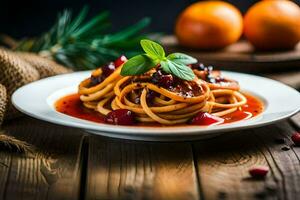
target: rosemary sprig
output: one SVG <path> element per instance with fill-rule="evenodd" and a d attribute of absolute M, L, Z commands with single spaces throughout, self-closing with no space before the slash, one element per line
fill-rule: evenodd
<path fill-rule="evenodd" d="M 140 40 L 146 36 L 139 33 L 150 23 L 150 18 L 144 18 L 137 23 L 118 32 L 114 33 L 108 33 L 106 30 L 110 27 L 109 16 L 109 12 L 103 12 L 93 18 L 89 21 L 85 22 L 89 8 L 84 7 L 80 13 L 73 19 L 71 10 L 66 10 L 61 14 L 59 14 L 56 22 L 50 30 L 37 38 L 27 39 L 21 41 L 14 50 L 21 51 L 29 51 L 38 53 L 43 56 L 51 58 L 64 65 L 78 70 L 85 69 L 93 69 L 118 57 L 122 54 L 126 54 L 126 56 L 130 57 L 141 52 L 138 44 Z"/>

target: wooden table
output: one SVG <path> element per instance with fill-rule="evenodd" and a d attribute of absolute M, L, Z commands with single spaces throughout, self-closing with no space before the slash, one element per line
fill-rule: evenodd
<path fill-rule="evenodd" d="M 156 199 L 180 199 L 184 200 L 207 199 L 300 199 L 300 148 L 293 145 L 289 136 L 300 129 L 300 113 L 288 120 L 268 126 L 250 130 L 231 132 L 215 138 L 205 140 L 189 142 L 157 143 L 120 140 L 87 134 L 79 130 L 51 124 L 27 117 L 23 117 L 16 122 L 7 123 L 4 128 L 12 135 L 34 145 L 36 149 L 32 154 L 25 155 L 0 151 L 0 199 L 36 199 L 40 200 L 49 199 Z M 248 170 L 252 165 L 268 165 L 271 169 L 266 178 L 262 180 L 256 180 L 249 177 Z M 280 139 L 284 139 L 285 143 L 281 143 Z"/>
<path fill-rule="evenodd" d="M 282 82 L 292 87 L 300 89 L 300 42 L 294 50 L 272 52 L 259 52 L 255 51 L 250 43 L 244 40 L 241 40 L 223 49 L 215 51 L 208 51 L 194 50 L 183 48 L 179 45 L 175 35 L 167 35 L 161 38 L 161 42 L 167 50 L 167 53 L 182 52 L 192 56 L 198 59 L 198 61 L 203 63 L 206 65 L 212 65 L 216 69 L 235 71 L 257 75 L 265 76 Z"/>

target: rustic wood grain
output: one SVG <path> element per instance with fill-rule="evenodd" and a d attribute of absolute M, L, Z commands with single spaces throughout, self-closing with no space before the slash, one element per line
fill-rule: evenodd
<path fill-rule="evenodd" d="M 300 152 L 300 148 L 293 146 L 290 136 L 294 130 L 286 121 L 278 124 L 251 130 L 230 133 L 217 138 L 205 141 L 201 141 L 194 143 L 195 156 L 197 164 L 199 179 L 202 189 L 204 199 L 255 199 L 259 198 L 268 199 L 297 199 L 300 195 L 300 165 L 299 160 Z M 270 167 L 270 171 L 267 177 L 262 180 L 251 179 L 248 173 L 249 168 L 256 165 L 265 165 Z M 280 139 L 284 139 L 285 143 L 279 144 Z M 284 151 L 282 147 L 287 147 L 291 149 Z"/>
<path fill-rule="evenodd" d="M 294 199 L 298 199 L 300 195 L 300 159 L 299 161 L 300 153 L 300 148 L 294 145 L 290 137 L 295 131 L 293 127 L 286 123 L 277 124 L 269 127 L 265 127 L 259 130 L 255 130 L 255 134 L 260 140 L 264 146 L 263 151 L 270 165 L 273 170 L 275 177 L 277 181 L 279 196 L 281 193 L 282 199 L 288 199 L 292 200 Z M 277 138 L 282 138 L 285 140 L 285 144 L 278 145 L 271 140 Z M 289 147 L 291 150 L 283 150 L 283 147 Z"/>
<path fill-rule="evenodd" d="M 189 54 L 197 58 L 198 60 L 206 65 L 211 65 L 215 67 L 215 69 L 230 70 L 250 73 L 257 74 L 271 78 L 277 80 L 297 89 L 300 89 L 300 42 L 295 50 L 279 52 L 255 52 L 247 42 L 243 41 L 238 42 L 230 46 L 225 49 L 217 51 L 205 51 L 189 50 L 182 48 L 178 45 L 175 36 L 166 36 L 162 38 L 162 42 L 166 47 L 169 52 L 184 52 Z"/>
<path fill-rule="evenodd" d="M 296 70 L 298 71 L 290 71 L 278 73 L 274 73 L 264 74 L 262 75 L 272 79 L 279 81 L 286 84 L 299 90 L 300 88 L 300 70 Z"/>
<path fill-rule="evenodd" d="M 142 142 L 112 139 L 93 135 L 86 137 L 78 130 L 54 125 L 28 118 L 21 119 L 15 123 L 9 123 L 5 127 L 11 134 L 36 146 L 36 149 L 33 154 L 23 155 L 0 151 L 0 199 L 85 199 L 127 199 L 247 199 L 297 199 L 300 195 L 300 147 L 294 146 L 290 138 L 297 128 L 296 124 L 300 123 L 298 114 L 291 119 L 292 125 L 286 121 L 260 128 L 227 133 L 219 137 L 195 142 L 165 143 Z M 248 169 L 255 165 L 266 165 L 270 167 L 270 171 L 265 179 L 260 180 L 249 178 Z M 288 146 L 289 150 L 282 150 Z"/>
<path fill-rule="evenodd" d="M 195 199 L 199 199 L 195 169 L 194 171 L 193 157 L 190 144 L 186 143 L 151 143 L 109 139 L 108 138 L 92 136 L 90 140 L 88 164 L 87 187 L 87 191 L 86 195 L 87 199 L 175 199 L 187 199 L 191 200 Z"/>
<path fill-rule="evenodd" d="M 74 129 L 54 125 L 28 118 L 22 118 L 9 123 L 3 128 L 10 134 L 35 146 L 35 150 L 31 153 L 24 155 L 17 153 L 9 153 L 4 151 L 0 151 L 0 199 L 6 200 L 11 199 L 79 199 L 80 189 L 80 168 L 81 170 L 80 155 L 81 147 L 83 136 L 81 132 Z"/>

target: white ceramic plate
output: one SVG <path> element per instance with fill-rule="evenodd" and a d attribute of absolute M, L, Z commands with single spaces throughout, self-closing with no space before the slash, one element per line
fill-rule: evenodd
<path fill-rule="evenodd" d="M 228 124 L 204 127 L 198 126 L 168 127 L 149 127 L 127 126 L 120 126 L 96 123 L 68 116 L 56 111 L 53 104 L 60 98 L 66 95 L 76 92 L 78 84 L 85 78 L 90 76 L 90 71 L 85 71 L 51 77 L 31 83 L 18 89 L 12 96 L 12 101 L 15 107 L 22 112 L 33 117 L 53 123 L 84 129 L 91 133 L 112 137 L 128 139 L 160 141 L 161 140 L 188 140 L 205 138 L 210 137 L 230 131 L 263 126 L 283 119 L 289 117 L 299 111 L 300 105 L 300 94 L 295 90 L 283 84 L 273 80 L 261 77 L 246 74 L 230 72 L 223 72 L 224 76 L 229 77 L 239 82 L 243 91 L 248 92 L 255 96 L 259 97 L 265 104 L 265 109 L 263 113 L 256 117 L 251 119 Z"/>

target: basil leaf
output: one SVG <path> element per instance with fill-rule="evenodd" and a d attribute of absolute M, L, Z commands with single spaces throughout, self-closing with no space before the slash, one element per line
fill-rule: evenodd
<path fill-rule="evenodd" d="M 188 55 L 181 53 L 172 53 L 167 56 L 167 60 L 168 59 L 174 62 L 186 65 L 191 64 L 197 63 L 197 59 L 194 58 Z"/>
<path fill-rule="evenodd" d="M 150 69 L 155 67 L 157 63 L 156 63 L 150 58 L 146 55 L 142 54 L 143 55 L 138 55 L 133 57 L 126 62 L 123 66 L 120 73 L 122 76 L 139 75 L 140 75 L 150 70 Z"/>
<path fill-rule="evenodd" d="M 164 71 L 170 74 L 172 73 L 169 68 L 169 62 L 171 61 L 165 60 L 167 61 L 162 61 L 160 62 L 161 66 L 161 67 L 163 70 Z"/>
<path fill-rule="evenodd" d="M 193 71 L 187 66 L 186 65 L 175 62 L 169 60 L 168 65 L 169 68 L 173 75 L 174 75 L 184 80 L 192 81 L 195 77 L 195 75 Z"/>
<path fill-rule="evenodd" d="M 165 58 L 165 52 L 162 46 L 159 44 L 150 40 L 149 40 L 143 39 L 145 40 L 141 40 L 140 43 L 143 49 L 146 53 L 149 56 L 154 59 L 156 59 L 163 60 L 161 59 Z"/>

